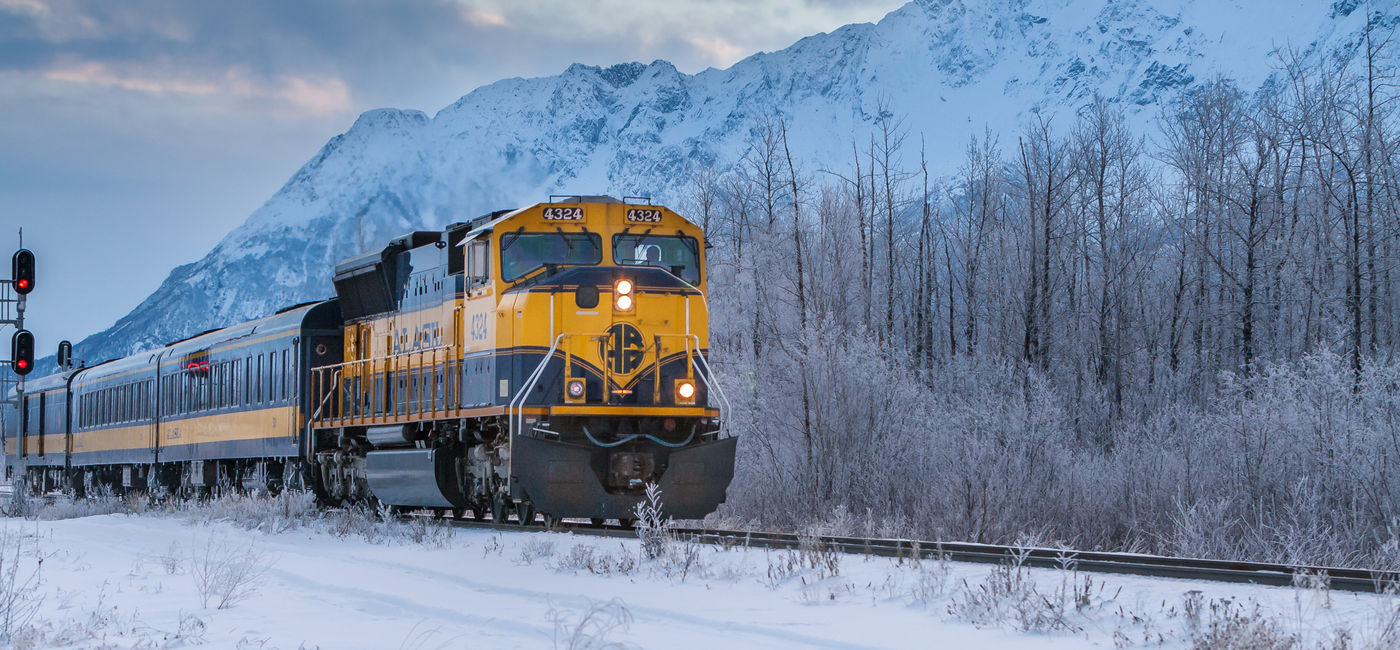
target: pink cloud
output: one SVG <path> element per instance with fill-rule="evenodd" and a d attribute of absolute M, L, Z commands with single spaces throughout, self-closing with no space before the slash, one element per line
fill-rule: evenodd
<path fill-rule="evenodd" d="M 275 109 L 301 116 L 324 116 L 351 110 L 349 87 L 342 79 L 332 77 L 284 76 L 269 80 L 259 80 L 237 68 L 227 69 L 215 78 L 168 75 L 137 71 L 120 71 L 99 62 L 83 62 L 52 67 L 42 74 L 47 80 L 92 86 L 109 87 L 135 92 L 174 95 L 182 95 L 241 101 L 256 100 L 273 103 Z"/>

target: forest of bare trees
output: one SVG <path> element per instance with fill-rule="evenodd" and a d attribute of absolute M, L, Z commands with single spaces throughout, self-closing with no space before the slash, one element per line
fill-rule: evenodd
<path fill-rule="evenodd" d="M 982 132 L 967 141 L 962 164 L 952 176 L 933 174 L 925 161 L 936 134 L 911 133 L 899 115 L 882 112 L 870 132 L 853 135 L 848 160 L 838 169 L 806 169 L 794 162 L 781 115 L 755 122 L 747 155 L 731 172 L 696 171 L 688 213 L 709 232 L 713 353 L 727 381 L 735 430 L 743 435 L 739 472 L 723 515 L 772 523 L 978 541 L 1034 540 L 1075 546 L 1324 563 L 1400 565 L 1400 127 L 1394 46 L 1377 30 L 1343 60 L 1282 56 L 1274 77 L 1260 91 L 1243 90 L 1228 78 L 1203 81 L 1153 115 L 1131 114 L 1114 101 L 1092 101 L 1076 114 L 1035 116 L 1016 133 Z"/>

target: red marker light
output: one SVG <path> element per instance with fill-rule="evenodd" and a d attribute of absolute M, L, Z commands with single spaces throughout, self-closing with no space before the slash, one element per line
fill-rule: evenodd
<path fill-rule="evenodd" d="M 35 258 L 32 252 L 26 249 L 17 250 L 12 258 L 11 277 L 14 291 L 20 295 L 28 294 L 33 290 L 35 279 Z"/>
<path fill-rule="evenodd" d="M 11 368 L 14 373 L 21 376 L 27 375 L 32 369 L 33 364 L 34 340 L 33 334 L 26 330 L 17 330 L 11 338 Z"/>

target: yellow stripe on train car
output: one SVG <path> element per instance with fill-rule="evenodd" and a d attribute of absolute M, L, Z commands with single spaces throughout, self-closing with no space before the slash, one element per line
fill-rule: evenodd
<path fill-rule="evenodd" d="M 73 454 L 82 453 L 116 451 L 149 450 L 154 437 L 155 426 L 152 422 L 130 426 L 74 432 L 73 437 Z"/>
<path fill-rule="evenodd" d="M 298 430 L 299 408 L 294 406 L 284 406 L 241 412 L 218 414 L 162 422 L 160 433 L 160 444 L 162 448 L 200 444 L 259 439 L 287 439 L 295 436 Z"/>
<path fill-rule="evenodd" d="M 713 418 L 719 416 L 719 410 L 713 408 L 679 407 L 615 406 L 600 405 L 590 405 L 550 406 L 549 411 L 550 415 L 583 415 L 603 417 L 612 416 L 682 417 L 702 417 Z"/>

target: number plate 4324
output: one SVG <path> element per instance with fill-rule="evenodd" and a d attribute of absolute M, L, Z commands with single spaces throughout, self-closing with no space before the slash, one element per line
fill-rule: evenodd
<path fill-rule="evenodd" d="M 641 223 L 658 223 L 662 221 L 662 211 L 658 209 L 629 209 L 626 214 L 626 219 L 628 222 Z"/>
<path fill-rule="evenodd" d="M 549 221 L 580 221 L 584 219 L 584 210 L 580 207 L 550 207 L 543 209 L 543 219 Z"/>

